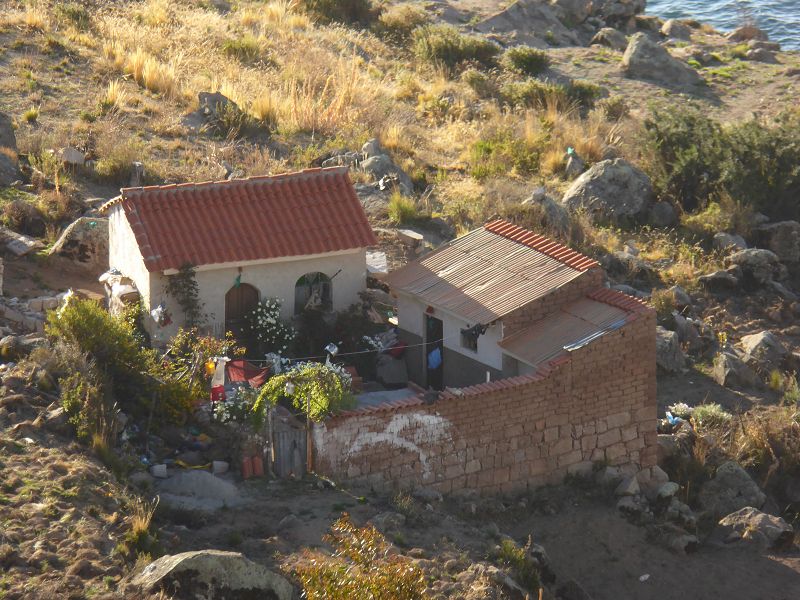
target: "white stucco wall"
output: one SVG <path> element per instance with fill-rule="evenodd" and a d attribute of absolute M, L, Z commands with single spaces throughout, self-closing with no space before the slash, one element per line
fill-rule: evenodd
<path fill-rule="evenodd" d="M 487 329 L 485 333 L 478 338 L 478 347 L 476 352 L 462 346 L 460 333 L 461 329 L 476 325 L 434 306 L 435 311 L 431 316 L 438 318 L 443 322 L 444 347 L 499 370 L 503 368 L 502 351 L 498 344 L 502 337 L 502 325 L 500 321 Z M 398 293 L 398 322 L 400 328 L 425 339 L 425 318 L 427 305 L 421 302 L 415 297 L 402 293 Z"/>
<path fill-rule="evenodd" d="M 147 269 L 132 230 L 121 206 L 117 204 L 109 208 L 109 267 L 118 269 L 122 273 L 134 281 L 142 297 L 144 306 L 150 306 L 149 300 L 150 290 L 150 275 Z"/>
<path fill-rule="evenodd" d="M 294 306 L 295 284 L 300 277 L 310 272 L 321 272 L 332 278 L 331 285 L 333 311 L 340 311 L 359 301 L 358 294 L 366 288 L 366 253 L 364 249 L 359 249 L 308 257 L 293 257 L 267 261 L 242 263 L 241 282 L 252 285 L 259 290 L 260 297 L 275 297 L 282 300 L 282 317 L 288 320 L 293 316 Z M 208 316 L 207 327 L 218 333 L 224 332 L 225 296 L 232 286 L 239 272 L 239 265 L 210 266 L 196 268 L 196 278 L 204 313 Z M 151 308 L 164 301 L 173 317 L 173 324 L 169 327 L 150 330 L 156 344 L 170 338 L 184 321 L 178 304 L 165 291 L 167 276 L 161 273 L 151 273 L 149 285 Z"/>

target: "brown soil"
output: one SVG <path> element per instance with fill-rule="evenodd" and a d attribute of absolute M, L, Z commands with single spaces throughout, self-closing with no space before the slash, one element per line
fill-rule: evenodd
<path fill-rule="evenodd" d="M 30 256 L 19 258 L 14 258 L 7 256 L 4 260 L 4 279 L 3 292 L 6 297 L 16 297 L 23 300 L 40 296 L 51 295 L 71 289 L 76 290 L 84 290 L 99 294 L 103 293 L 103 286 L 98 282 L 98 278 L 102 271 L 82 266 L 68 259 L 54 256 L 50 257 Z"/>

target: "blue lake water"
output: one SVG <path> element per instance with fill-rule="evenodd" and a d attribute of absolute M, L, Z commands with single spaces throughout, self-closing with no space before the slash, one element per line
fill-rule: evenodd
<path fill-rule="evenodd" d="M 768 33 L 770 40 L 780 42 L 784 49 L 800 49 L 800 0 L 647 0 L 646 13 L 664 18 L 694 18 L 701 22 L 710 24 L 721 31 L 730 31 L 740 25 L 747 16 L 752 17 L 760 28 Z"/>

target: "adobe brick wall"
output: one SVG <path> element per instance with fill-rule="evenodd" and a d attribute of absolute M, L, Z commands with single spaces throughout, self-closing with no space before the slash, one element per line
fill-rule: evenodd
<path fill-rule="evenodd" d="M 446 393 L 430 405 L 418 397 L 331 418 L 314 428 L 315 470 L 345 484 L 383 490 L 427 485 L 446 493 L 463 488 L 473 488 L 485 493 L 503 492 L 560 481 L 568 473 L 588 472 L 597 460 L 616 465 L 633 464 L 642 467 L 656 464 L 655 313 L 651 309 L 633 315 L 626 325 L 565 356 L 533 376 L 516 377 Z"/>
<path fill-rule="evenodd" d="M 602 287 L 605 278 L 605 274 L 602 268 L 597 267 L 588 270 L 575 279 L 561 286 L 553 292 L 510 313 L 502 318 L 504 336 L 508 336 L 520 330 L 527 328 L 534 322 L 542 318 L 564 306 L 584 297 L 594 290 Z"/>

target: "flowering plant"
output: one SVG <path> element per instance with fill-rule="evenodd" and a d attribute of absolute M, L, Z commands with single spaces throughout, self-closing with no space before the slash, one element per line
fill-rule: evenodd
<path fill-rule="evenodd" d="M 257 396 L 257 391 L 251 387 L 241 386 L 236 389 L 235 395 L 230 399 L 220 402 L 213 403 L 212 408 L 212 418 L 219 423 L 230 424 L 244 424 L 251 423 L 253 418 L 253 409 Z"/>
<path fill-rule="evenodd" d="M 280 316 L 282 301 L 276 298 L 265 298 L 259 302 L 255 309 L 247 316 L 251 330 L 261 344 L 263 351 L 268 353 L 285 354 L 290 344 L 296 336 L 296 332 L 292 327 L 281 320 Z"/>

